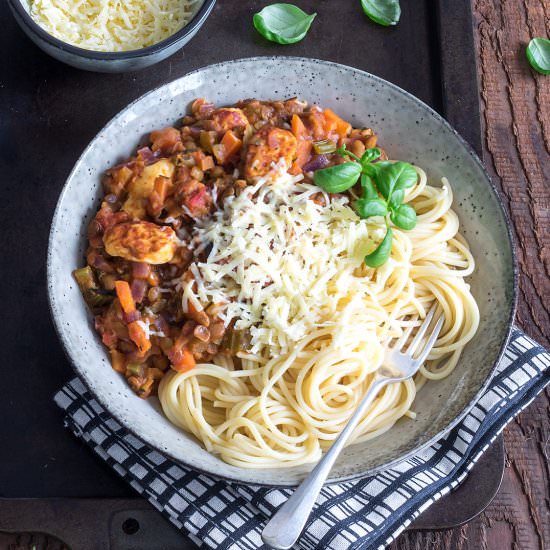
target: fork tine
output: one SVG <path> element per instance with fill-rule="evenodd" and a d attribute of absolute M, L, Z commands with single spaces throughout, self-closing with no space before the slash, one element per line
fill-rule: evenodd
<path fill-rule="evenodd" d="M 403 332 L 402 336 L 400 337 L 399 338 L 393 348 L 396 351 L 400 351 L 401 349 L 407 341 L 408 340 L 412 330 L 412 327 L 407 327 Z"/>
<path fill-rule="evenodd" d="M 417 348 L 425 334 L 433 318 L 437 308 L 437 304 L 434 304 L 426 316 L 418 330 L 413 340 L 409 346 L 405 353 L 412 357 Z"/>
<path fill-rule="evenodd" d="M 438 319 L 434 328 L 434 329 L 424 347 L 422 351 L 419 355 L 415 360 L 416 363 L 420 365 L 425 361 L 434 346 L 437 339 L 444 323 L 444 317 L 442 314 Z"/>

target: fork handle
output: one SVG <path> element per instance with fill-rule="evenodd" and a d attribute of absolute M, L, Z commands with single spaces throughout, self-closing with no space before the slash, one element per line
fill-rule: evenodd
<path fill-rule="evenodd" d="M 385 378 L 380 378 L 375 380 L 343 430 L 333 443 L 328 451 L 285 503 L 281 506 L 264 527 L 262 534 L 263 542 L 277 550 L 286 550 L 291 548 L 297 541 L 310 515 L 319 494 L 337 458 L 366 411 L 381 389 L 392 380 Z"/>

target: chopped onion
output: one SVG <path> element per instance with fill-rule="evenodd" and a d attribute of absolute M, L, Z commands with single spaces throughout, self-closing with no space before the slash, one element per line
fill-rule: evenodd
<path fill-rule="evenodd" d="M 132 296 L 136 303 L 141 303 L 145 296 L 147 288 L 147 282 L 141 279 L 134 279 L 131 284 L 131 290 Z"/>
<path fill-rule="evenodd" d="M 330 162 L 326 155 L 320 154 L 322 155 L 316 155 L 307 163 L 303 167 L 303 172 L 310 172 L 318 170 L 324 168 L 328 166 Z"/>

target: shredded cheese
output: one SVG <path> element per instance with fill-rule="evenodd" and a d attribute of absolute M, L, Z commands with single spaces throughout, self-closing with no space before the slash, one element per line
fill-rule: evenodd
<path fill-rule="evenodd" d="M 127 51 L 147 47 L 166 39 L 187 24 L 193 15 L 195 0 L 28 0 L 29 11 L 34 20 L 48 32 L 60 40 L 85 49 L 109 52 Z"/>
<path fill-rule="evenodd" d="M 324 196 L 324 205 L 311 200 L 320 191 L 318 187 L 301 182 L 301 176 L 292 176 L 280 169 L 276 174 L 244 189 L 239 196 L 226 199 L 223 208 L 206 221 L 198 221 L 194 229 L 194 241 L 212 247 L 206 260 L 193 263 L 190 269 L 195 282 L 181 282 L 183 307 L 187 310 L 187 303 L 225 303 L 221 316 L 226 325 L 235 320 L 235 330 L 247 330 L 251 336 L 250 353 L 262 353 L 268 348 L 284 351 L 289 349 L 315 327 L 341 324 L 342 309 L 356 297 L 364 296 L 368 285 L 373 283 L 363 261 L 364 256 L 383 235 L 384 229 L 360 219 L 343 196 Z"/>

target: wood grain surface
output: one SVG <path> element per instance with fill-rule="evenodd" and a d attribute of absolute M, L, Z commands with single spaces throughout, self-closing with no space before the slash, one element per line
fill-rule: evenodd
<path fill-rule="evenodd" d="M 524 53 L 527 43 L 534 36 L 550 37 L 550 2 L 546 0 L 473 0 L 481 94 L 481 102 L 484 139 L 484 161 L 503 197 L 514 226 L 520 270 L 519 307 L 516 322 L 530 335 L 546 346 L 550 347 L 550 77 L 536 74 L 529 67 Z M 483 514 L 463 527 L 444 532 L 406 532 L 391 546 L 391 550 L 422 550 L 426 549 L 467 550 L 548 550 L 550 545 L 550 389 L 545 392 L 505 430 L 506 466 L 502 485 L 495 499 Z"/>
<path fill-rule="evenodd" d="M 550 346 L 550 76 L 537 75 L 528 66 L 524 53 L 526 43 L 534 36 L 550 37 L 550 0 L 473 0 L 481 94 L 485 162 L 501 193 L 511 217 L 518 246 L 518 258 L 520 265 L 520 291 L 517 323 L 529 334 L 543 344 Z M 505 430 L 507 460 L 503 483 L 494 501 L 482 515 L 463 527 L 443 532 L 406 532 L 391 546 L 391 550 L 544 550 L 550 547 L 550 389 L 545 392 Z M 61 543 L 38 534 L 0 535 L 0 549 L 13 550 L 59 550 L 66 547 Z"/>

